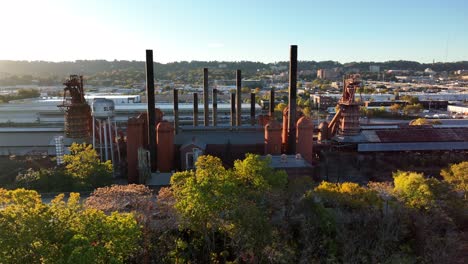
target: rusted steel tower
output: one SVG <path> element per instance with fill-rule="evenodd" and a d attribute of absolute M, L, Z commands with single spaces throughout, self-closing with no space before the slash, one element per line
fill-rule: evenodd
<path fill-rule="evenodd" d="M 57 107 L 64 109 L 65 113 L 65 133 L 68 138 L 78 138 L 82 139 L 90 137 L 91 125 L 92 120 L 91 117 L 91 109 L 84 97 L 83 76 L 74 75 L 70 75 L 69 79 L 66 80 L 64 84 L 65 85 L 64 92 L 63 103 Z"/>
<path fill-rule="evenodd" d="M 338 110 L 335 116 L 332 120 L 328 126 L 330 134 L 333 135 L 337 132 L 341 135 L 350 136 L 359 134 L 360 132 L 359 115 L 360 117 L 359 108 L 359 103 L 355 101 L 355 94 L 356 90 L 360 87 L 360 76 L 357 74 L 351 74 L 353 75 L 346 76 L 343 81 L 343 94 L 338 104 Z"/>

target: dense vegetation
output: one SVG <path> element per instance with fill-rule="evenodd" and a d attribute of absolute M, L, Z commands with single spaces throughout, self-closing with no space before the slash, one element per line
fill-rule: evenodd
<path fill-rule="evenodd" d="M 363 186 L 353 183 L 312 182 L 309 177 L 288 179 L 284 171 L 274 171 L 269 165 L 269 160 L 248 154 L 245 159 L 236 161 L 232 169 L 226 169 L 219 158 L 208 156 L 201 156 L 196 164 L 197 170 L 178 172 L 172 177 L 171 186 L 160 190 L 157 196 L 144 185 L 130 185 L 99 188 L 80 206 L 77 195 L 72 195 L 66 204 L 61 195 L 50 204 L 42 204 L 37 193 L 21 189 L 13 191 L 0 190 L 0 258 L 9 264 L 19 260 L 26 263 L 44 262 L 51 263 L 86 263 L 91 259 L 96 263 L 365 263 L 452 263 L 463 260 L 460 254 L 461 236 L 466 229 L 467 217 L 466 189 L 468 161 L 453 165 L 441 172 L 444 181 L 425 177 L 421 173 L 397 171 L 393 182 L 373 183 Z"/>
<path fill-rule="evenodd" d="M 132 214 L 119 213 L 105 214 L 100 210 L 89 208 L 82 208 L 79 195 L 73 192 L 65 203 L 63 195 L 59 195 L 49 204 L 44 204 L 39 194 L 34 191 L 19 189 L 11 191 L 0 189 L 0 263 L 7 263 L 124 263 L 135 253 L 141 234 L 139 226 Z"/>
<path fill-rule="evenodd" d="M 42 192 L 60 192 L 83 191 L 90 191 L 96 188 L 108 185 L 112 182 L 112 166 L 111 161 L 101 162 L 96 151 L 89 145 L 84 143 L 80 144 L 74 143 L 69 147 L 71 153 L 63 156 L 64 164 L 55 168 L 34 170 L 30 169 L 24 172 L 18 174 L 10 186 L 18 188 L 26 188 L 36 190 Z"/>
<path fill-rule="evenodd" d="M 0 95 L 0 103 L 3 103 L 8 102 L 12 100 L 16 100 L 28 98 L 36 98 L 40 96 L 40 94 L 38 90 L 37 89 L 33 89 L 21 88 L 15 93 L 17 94 Z"/>

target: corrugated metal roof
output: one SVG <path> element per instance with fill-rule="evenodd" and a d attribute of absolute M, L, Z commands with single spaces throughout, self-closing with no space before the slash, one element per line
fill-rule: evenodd
<path fill-rule="evenodd" d="M 26 133 L 45 132 L 63 132 L 64 130 L 63 128 L 53 127 L 7 127 L 0 127 L 0 133 L 15 133 L 22 132 Z"/>
<path fill-rule="evenodd" d="M 439 142 L 462 141 L 468 141 L 468 128 L 425 128 L 410 127 L 406 128 L 392 130 L 387 130 L 375 131 L 381 142 Z"/>
<path fill-rule="evenodd" d="M 358 152 L 375 152 L 380 151 L 378 152 L 391 151 L 425 151 L 425 150 L 429 151 L 436 150 L 468 150 L 468 142 L 422 142 L 418 143 L 368 143 L 358 144 Z"/>

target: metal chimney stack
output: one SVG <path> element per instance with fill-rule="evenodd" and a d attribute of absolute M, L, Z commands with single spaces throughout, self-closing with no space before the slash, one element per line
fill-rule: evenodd
<path fill-rule="evenodd" d="M 256 122 L 255 117 L 255 107 L 256 101 L 255 103 L 256 94 L 253 92 L 251 92 L 250 97 L 250 104 L 251 102 L 250 109 L 250 113 L 251 125 L 254 126 Z"/>
<path fill-rule="evenodd" d="M 241 96 L 241 85 L 242 79 L 241 74 L 241 70 L 237 70 L 236 73 L 236 96 L 237 94 L 236 101 L 236 124 L 237 126 L 241 126 L 241 105 L 242 101 Z"/>
<path fill-rule="evenodd" d="M 198 95 L 197 93 L 193 93 L 193 124 L 194 126 L 198 126 Z"/>
<path fill-rule="evenodd" d="M 177 134 L 178 134 L 179 126 L 179 117 L 178 100 L 178 91 L 177 89 L 173 89 L 173 98 L 174 116 L 174 133 Z"/>
<path fill-rule="evenodd" d="M 269 116 L 272 118 L 274 115 L 275 103 L 275 92 L 274 88 L 271 88 L 270 93 L 269 111 Z"/>
<path fill-rule="evenodd" d="M 287 153 L 291 155 L 296 153 L 296 111 L 297 89 L 297 45 L 290 45 L 290 54 L 289 77 L 289 108 L 288 115 L 289 113 L 288 120 L 288 136 Z"/>
<path fill-rule="evenodd" d="M 147 133 L 149 146 L 150 156 L 151 170 L 152 172 L 156 171 L 157 165 L 156 138 L 155 115 L 155 105 L 154 80 L 153 57 L 153 50 L 146 50 L 146 62 L 145 66 L 146 70 L 146 81 L 147 103 L 148 130 Z"/>
<path fill-rule="evenodd" d="M 215 87 L 212 92 L 213 92 L 212 97 L 212 105 L 213 117 L 213 121 L 212 119 L 213 126 L 217 126 L 217 90 Z"/>
<path fill-rule="evenodd" d="M 203 71 L 203 89 L 204 95 L 203 93 L 204 105 L 204 126 L 209 126 L 209 103 L 208 84 L 208 68 L 204 68 Z"/>
<path fill-rule="evenodd" d="M 235 105 L 236 95 L 235 93 L 231 93 L 231 126 L 234 127 L 236 122 L 235 121 L 236 108 Z"/>

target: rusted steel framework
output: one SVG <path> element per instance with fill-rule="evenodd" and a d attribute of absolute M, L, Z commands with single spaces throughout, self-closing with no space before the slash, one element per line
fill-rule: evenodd
<path fill-rule="evenodd" d="M 336 114 L 328 126 L 329 136 L 334 136 L 337 132 L 341 135 L 355 135 L 359 134 L 360 130 L 359 119 L 359 104 L 355 100 L 355 93 L 360 86 L 360 76 L 357 74 L 353 74 L 348 76 L 343 79 L 343 93 L 341 98 L 338 104 L 338 109 Z"/>
<path fill-rule="evenodd" d="M 355 94 L 356 90 L 360 87 L 360 76 L 357 74 L 353 74 L 348 76 L 349 77 L 344 79 L 343 92 L 342 99 L 341 97 L 340 103 L 347 104 L 356 104 L 355 98 Z"/>
<path fill-rule="evenodd" d="M 65 133 L 68 138 L 80 138 L 82 139 L 90 137 L 91 125 L 91 109 L 84 97 L 83 76 L 71 75 L 65 82 L 64 95 L 62 104 L 57 106 L 65 110 Z"/>

